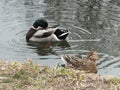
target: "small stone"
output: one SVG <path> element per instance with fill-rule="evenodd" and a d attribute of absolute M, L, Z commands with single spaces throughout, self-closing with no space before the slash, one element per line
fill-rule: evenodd
<path fill-rule="evenodd" d="M 8 78 L 0 76 L 0 80 L 3 80 Z"/>
<path fill-rule="evenodd" d="M 4 71 L 5 69 L 6 71 L 6 67 L 4 66 L 3 65 L 0 69 Z"/>

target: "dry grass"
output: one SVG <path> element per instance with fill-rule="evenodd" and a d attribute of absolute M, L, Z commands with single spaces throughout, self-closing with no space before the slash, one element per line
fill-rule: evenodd
<path fill-rule="evenodd" d="M 22 63 L 15 61 L 9 62 L 1 61 L 0 64 L 0 90 L 119 90 L 120 88 L 120 80 L 118 79 L 112 79 L 108 81 L 105 80 L 101 78 L 100 77 L 99 75 L 90 73 L 86 73 L 83 71 L 77 71 L 69 69 L 64 68 L 57 66 L 55 68 L 51 68 L 46 66 L 34 64 L 32 61 L 27 61 L 23 63 Z"/>

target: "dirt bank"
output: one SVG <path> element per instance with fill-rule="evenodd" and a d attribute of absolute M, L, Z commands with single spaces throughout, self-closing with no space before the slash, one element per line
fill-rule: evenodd
<path fill-rule="evenodd" d="M 68 69 L 57 66 L 55 68 L 51 68 L 46 66 L 36 64 L 31 61 L 27 61 L 23 63 L 18 62 L 14 61 L 10 62 L 11 61 L 0 61 L 0 90 L 119 90 L 120 88 L 120 79 L 117 78 L 117 79 L 112 76 L 109 75 L 101 76 L 97 74 L 90 73 L 86 73 L 83 71 L 77 71 L 70 69 Z"/>

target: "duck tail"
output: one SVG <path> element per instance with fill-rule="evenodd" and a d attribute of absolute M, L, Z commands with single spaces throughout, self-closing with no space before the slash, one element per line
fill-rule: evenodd
<path fill-rule="evenodd" d="M 66 63 L 71 63 L 70 59 L 71 61 L 71 59 L 70 55 L 62 55 L 61 57 L 61 61 L 62 60 Z"/>
<path fill-rule="evenodd" d="M 60 35 L 58 36 L 60 37 L 64 37 L 62 36 L 66 37 L 69 33 L 70 32 L 65 32 L 67 33 L 64 33 Z"/>

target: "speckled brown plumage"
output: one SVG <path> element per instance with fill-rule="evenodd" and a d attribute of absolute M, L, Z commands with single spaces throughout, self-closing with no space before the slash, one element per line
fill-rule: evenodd
<path fill-rule="evenodd" d="M 88 52 L 88 53 L 86 58 L 83 58 L 78 55 L 62 55 L 61 58 L 64 62 L 65 60 L 65 67 L 70 68 L 77 69 L 78 70 L 82 70 L 92 73 L 97 73 L 96 61 L 98 58 L 97 52 L 95 51 L 92 51 Z"/>

